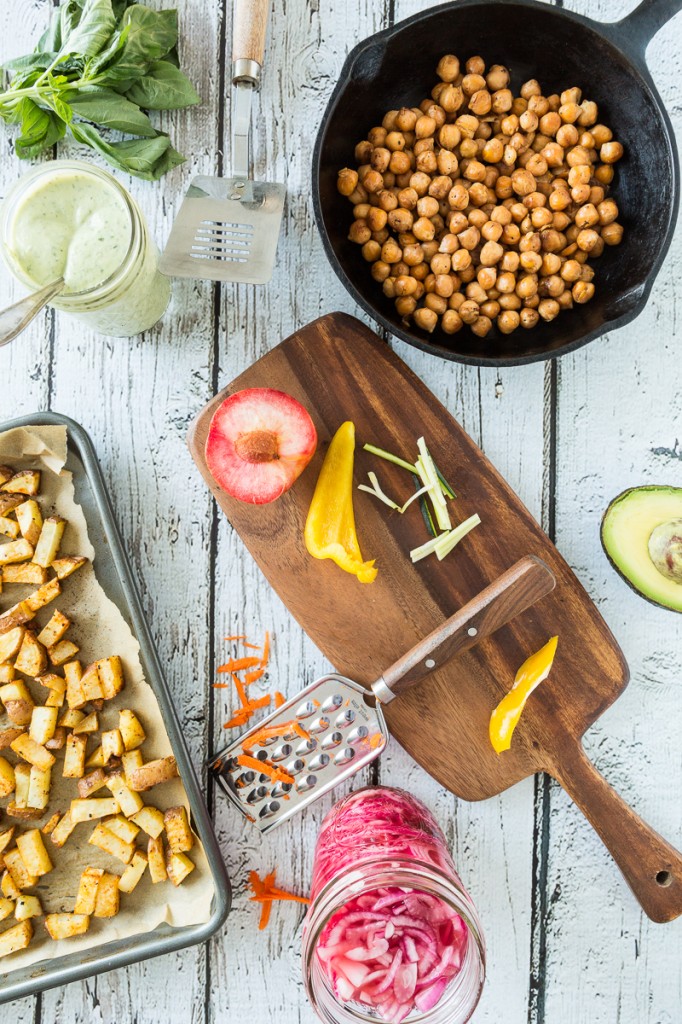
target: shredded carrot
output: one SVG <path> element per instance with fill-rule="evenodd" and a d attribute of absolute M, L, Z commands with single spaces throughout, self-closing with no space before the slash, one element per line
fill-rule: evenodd
<path fill-rule="evenodd" d="M 261 659 L 254 657 L 244 657 L 236 659 L 230 659 L 224 664 L 217 667 L 217 672 L 221 673 L 228 672 L 232 673 L 253 667 L 261 664 Z"/>
<path fill-rule="evenodd" d="M 268 707 L 271 702 L 271 696 L 268 694 L 260 698 L 255 700 L 248 701 L 246 706 L 250 711 L 254 711 L 264 707 Z"/>
<path fill-rule="evenodd" d="M 245 640 L 245 635 L 233 635 L 231 636 L 226 636 L 223 638 L 225 642 L 241 641 Z"/>
<path fill-rule="evenodd" d="M 370 749 L 375 750 L 383 741 L 383 736 L 379 733 L 374 733 L 370 738 Z"/>
<path fill-rule="evenodd" d="M 269 776 L 272 781 L 288 784 L 293 784 L 294 780 L 292 776 L 282 768 L 265 760 L 260 760 L 247 754 L 242 754 L 237 757 L 237 763 L 244 767 L 260 772 Z"/>
<path fill-rule="evenodd" d="M 213 686 L 215 688 L 222 688 L 229 689 L 231 684 L 227 683 L 214 683 Z"/>
<path fill-rule="evenodd" d="M 270 632 L 266 630 L 264 642 L 262 650 L 261 663 L 262 667 L 264 667 L 268 664 L 270 649 Z"/>
<path fill-rule="evenodd" d="M 283 695 L 279 691 L 275 691 L 274 698 L 275 704 L 275 708 L 281 707 L 285 703 L 285 699 Z"/>
<path fill-rule="evenodd" d="M 254 682 L 255 682 L 262 677 L 265 673 L 265 668 L 260 668 L 250 672 L 247 672 L 244 678 L 245 685 L 249 685 Z"/>
<path fill-rule="evenodd" d="M 244 684 L 236 674 L 231 673 L 234 684 L 242 706 L 243 708 L 247 707 L 249 703 Z"/>
<path fill-rule="evenodd" d="M 302 738 L 306 739 L 310 739 L 310 734 L 300 723 L 296 721 L 293 726 L 293 730 Z"/>
<path fill-rule="evenodd" d="M 242 646 L 246 648 L 247 648 L 260 651 L 261 649 L 260 645 L 250 643 L 245 641 Z"/>
<path fill-rule="evenodd" d="M 233 728 L 245 725 L 248 720 L 251 716 L 250 712 L 245 712 L 245 709 L 240 709 L 231 719 L 224 723 L 223 728 Z"/>
<path fill-rule="evenodd" d="M 319 701 L 315 699 L 313 699 L 312 702 L 315 707 L 318 708 L 321 706 Z"/>
<path fill-rule="evenodd" d="M 261 904 L 261 912 L 259 926 L 259 930 L 263 930 L 267 926 L 270 916 L 273 901 L 288 901 L 309 904 L 309 899 L 292 894 L 274 886 L 275 874 L 274 869 L 262 881 L 255 870 L 249 873 L 249 884 L 254 894 L 250 900 Z"/>

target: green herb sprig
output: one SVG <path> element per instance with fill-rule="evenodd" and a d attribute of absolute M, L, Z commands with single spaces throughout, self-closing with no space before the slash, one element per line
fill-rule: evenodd
<path fill-rule="evenodd" d="M 186 159 L 172 147 L 170 136 L 156 129 L 145 111 L 179 109 L 201 102 L 193 86 L 180 69 L 177 56 L 178 23 L 176 10 L 159 11 L 125 0 L 63 0 L 53 12 L 49 26 L 32 53 L 1 65 L 12 78 L 9 87 L 0 93 L 0 117 L 9 124 L 19 124 L 20 133 L 15 142 L 16 154 L 25 159 L 36 157 L 69 133 L 75 140 L 93 148 L 117 169 L 148 180 L 156 180 Z M 110 130 L 121 132 L 134 137 L 112 142 Z"/>

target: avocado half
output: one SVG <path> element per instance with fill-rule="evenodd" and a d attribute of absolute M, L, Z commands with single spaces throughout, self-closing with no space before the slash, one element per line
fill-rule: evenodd
<path fill-rule="evenodd" d="M 642 596 L 655 604 L 682 613 L 682 488 L 663 486 L 643 486 L 626 490 L 613 500 L 603 516 L 601 528 L 601 543 L 611 563 L 627 583 Z"/>

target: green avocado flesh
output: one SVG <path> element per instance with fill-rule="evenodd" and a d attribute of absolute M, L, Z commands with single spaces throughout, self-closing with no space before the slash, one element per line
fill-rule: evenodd
<path fill-rule="evenodd" d="M 625 491 L 610 504 L 603 518 L 601 532 L 601 541 L 608 558 L 624 579 L 645 598 L 663 607 L 682 612 L 682 488 L 658 486 L 644 486 Z"/>

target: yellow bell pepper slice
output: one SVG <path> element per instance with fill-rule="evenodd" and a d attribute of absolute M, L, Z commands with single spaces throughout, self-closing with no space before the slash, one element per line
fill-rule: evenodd
<path fill-rule="evenodd" d="M 559 636 L 554 636 L 538 651 L 529 657 L 517 671 L 512 688 L 493 711 L 489 725 L 489 736 L 493 747 L 498 754 L 510 748 L 512 736 L 529 697 L 539 684 L 549 675 L 554 659 Z"/>
<path fill-rule="evenodd" d="M 373 561 L 364 561 L 360 549 L 356 532 L 352 500 L 355 439 L 355 428 L 353 422 L 347 421 L 340 426 L 331 441 L 320 472 L 306 521 L 304 537 L 307 550 L 314 557 L 320 559 L 330 558 L 343 570 L 357 576 L 361 583 L 371 583 L 378 574 Z"/>

